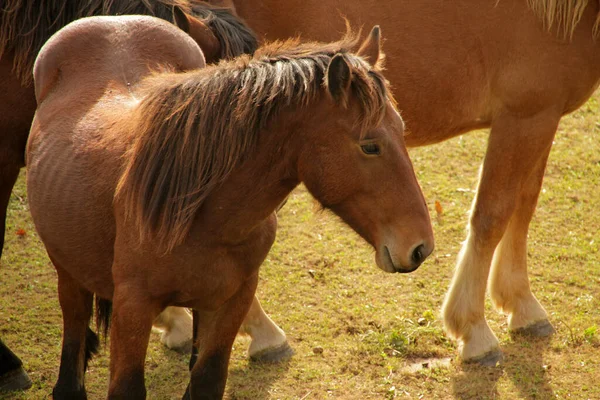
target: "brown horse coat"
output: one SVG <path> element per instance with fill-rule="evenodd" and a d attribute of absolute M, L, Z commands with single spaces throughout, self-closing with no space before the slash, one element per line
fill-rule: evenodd
<path fill-rule="evenodd" d="M 20 170 L 25 164 L 25 145 L 36 106 L 32 82 L 33 63 L 40 49 L 49 37 L 69 22 L 91 15 L 122 15 L 133 14 L 152 15 L 162 19 L 175 22 L 195 39 L 202 46 L 208 60 L 212 62 L 222 58 L 230 58 L 243 53 L 253 53 L 257 44 L 252 32 L 228 11 L 197 0 L 131 0 L 123 1 L 101 0 L 82 1 L 50 0 L 41 2 L 37 0 L 8 0 L 2 2 L 0 16 L 0 256 L 3 250 L 6 210 L 11 192 Z M 15 365 L 19 368 L 21 362 L 13 353 L 0 346 L 0 357 L 9 360 L 0 367 L 0 387 L 23 387 L 28 381 L 25 373 L 21 372 L 23 378 L 13 385 Z M 181 345 L 181 341 L 177 341 L 166 334 L 163 338 L 168 345 Z"/>
<path fill-rule="evenodd" d="M 375 248 L 377 265 L 387 272 L 411 272 L 430 254 L 434 245 L 428 212 L 402 140 L 404 126 L 379 69 L 379 32 L 377 28 L 356 54 L 352 52 L 356 39 L 324 44 L 275 43 L 258 51 L 256 56 L 183 73 L 177 72 L 202 65 L 202 55 L 191 39 L 169 24 L 149 17 L 95 17 L 73 22 L 50 39 L 39 54 L 34 70 L 36 96 L 39 103 L 27 148 L 29 202 L 36 228 L 57 270 L 64 325 L 63 352 L 55 396 L 84 397 L 83 375 L 90 342 L 88 326 L 93 294 L 114 303 L 111 334 L 111 379 L 108 398 L 144 398 L 144 359 L 153 319 L 168 305 L 191 306 L 198 312 L 199 354 L 188 391 L 192 398 L 219 398 L 223 394 L 232 342 L 253 300 L 258 270 L 276 235 L 275 209 L 300 181 L 326 207 L 331 208 Z"/>
<path fill-rule="evenodd" d="M 465 0 L 443 1 L 421 0 L 352 1 L 322 0 L 215 0 L 216 3 L 233 7 L 261 37 L 271 40 L 297 36 L 307 39 L 330 40 L 344 29 L 344 16 L 354 26 L 380 24 L 386 37 L 386 75 L 399 102 L 408 133 L 405 139 L 408 147 L 433 144 L 475 129 L 492 127 L 477 193 L 470 218 L 468 235 L 458 260 L 456 272 L 443 308 L 444 319 L 448 334 L 460 340 L 462 359 L 493 364 L 501 357 L 498 342 L 484 318 L 484 299 L 489 276 L 490 294 L 495 305 L 509 315 L 509 330 L 542 336 L 553 332 L 546 312 L 531 292 L 527 275 L 527 231 L 534 212 L 552 142 L 561 116 L 580 107 L 597 88 L 600 81 L 600 45 L 597 39 L 600 5 L 597 1 L 577 0 Z"/>

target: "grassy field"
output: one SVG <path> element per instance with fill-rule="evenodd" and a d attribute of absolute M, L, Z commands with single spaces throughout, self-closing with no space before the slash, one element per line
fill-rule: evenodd
<path fill-rule="evenodd" d="M 548 340 L 513 339 L 507 332 L 506 318 L 487 304 L 487 317 L 506 354 L 503 366 L 492 368 L 463 365 L 455 358 L 457 346 L 444 335 L 439 310 L 451 278 L 465 228 L 488 133 L 475 132 L 435 146 L 409 151 L 432 214 L 436 238 L 436 251 L 420 269 L 409 275 L 386 274 L 375 267 L 373 251 L 334 216 L 320 211 L 303 187 L 298 189 L 282 211 L 277 241 L 262 268 L 258 292 L 265 309 L 285 331 L 297 354 L 287 363 L 276 365 L 250 363 L 246 356 L 248 338 L 237 338 L 231 360 L 226 398 L 233 399 L 422 399 L 550 399 L 600 399 L 600 213 L 597 208 L 600 198 L 600 94 L 596 94 L 585 106 L 562 121 L 549 162 L 543 190 L 529 236 L 530 277 L 533 291 L 547 310 L 558 333 Z M 5 251 L 0 270 L 0 337 L 21 356 L 35 385 L 27 392 L 6 395 L 0 399 L 47 399 L 57 378 L 61 340 L 61 316 L 56 293 L 56 275 L 35 232 L 28 213 L 23 173 L 11 200 Z M 146 367 L 146 381 L 149 399 L 179 399 L 187 383 L 187 357 L 167 350 L 159 342 L 157 333 L 152 335 Z M 105 348 L 91 364 L 86 383 L 90 400 L 105 398 L 108 375 L 108 352 Z M 438 215 L 433 204 L 438 200 L 443 211 Z"/>

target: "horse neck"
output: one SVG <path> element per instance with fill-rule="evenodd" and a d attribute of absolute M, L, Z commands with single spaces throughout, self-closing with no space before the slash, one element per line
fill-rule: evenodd
<path fill-rule="evenodd" d="M 298 159 L 306 144 L 312 141 L 311 136 L 314 132 L 314 125 L 319 120 L 318 105 L 299 111 L 283 111 L 260 132 L 256 149 L 232 174 L 223 185 L 208 197 L 197 217 L 197 225 L 206 230 L 207 225 L 216 227 L 208 235 L 212 240 L 228 242 L 241 242 L 254 229 L 271 216 L 300 182 L 297 169 Z"/>

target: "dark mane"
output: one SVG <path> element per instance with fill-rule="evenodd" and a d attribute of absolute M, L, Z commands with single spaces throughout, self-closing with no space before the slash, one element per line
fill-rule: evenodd
<path fill-rule="evenodd" d="M 260 132 L 274 116 L 286 107 L 302 108 L 326 93 L 324 79 L 329 62 L 335 54 L 342 54 L 352 68 L 352 99 L 360 106 L 361 118 L 355 122 L 364 128 L 378 124 L 383 117 L 388 99 L 386 82 L 379 72 L 350 51 L 356 44 L 355 36 L 348 36 L 339 42 L 324 44 L 310 43 L 301 45 L 296 41 L 276 42 L 259 49 L 253 57 L 243 56 L 233 61 L 182 74 L 163 74 L 150 78 L 146 82 L 152 93 L 143 99 L 135 112 L 132 123 L 137 135 L 115 195 L 124 206 L 127 218 L 134 223 L 142 241 L 151 240 L 155 247 L 168 252 L 185 239 L 196 215 L 205 200 L 253 150 Z"/>
<path fill-rule="evenodd" d="M 201 19 L 213 32 L 219 41 L 221 49 L 220 59 L 231 59 L 243 54 L 252 54 L 258 48 L 258 41 L 255 33 L 238 18 L 231 13 L 229 9 L 222 8 L 210 5 L 203 2 L 191 5 L 191 10 L 192 14 Z"/>
<path fill-rule="evenodd" d="M 58 0 L 7 0 L 1 10 L 0 25 L 0 57 L 11 52 L 14 58 L 13 69 L 25 86 L 32 82 L 32 70 L 35 59 L 44 43 L 61 28 L 71 22 L 80 18 L 99 15 L 128 15 L 132 14 L 149 15 L 173 22 L 173 7 L 177 6 L 187 13 L 196 14 L 201 19 L 205 19 L 208 26 L 218 39 L 222 47 L 222 57 L 232 58 L 244 52 L 251 52 L 258 46 L 254 34 L 235 17 L 225 10 L 199 1 L 179 0 L 92 0 L 80 1 Z"/>

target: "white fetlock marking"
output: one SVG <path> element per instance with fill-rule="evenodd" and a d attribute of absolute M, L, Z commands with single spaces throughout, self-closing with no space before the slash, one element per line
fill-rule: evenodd
<path fill-rule="evenodd" d="M 471 326 L 469 338 L 462 341 L 459 351 L 462 359 L 466 361 L 480 357 L 488 353 L 499 349 L 499 341 L 489 327 L 486 321 L 483 320 Z"/>
<path fill-rule="evenodd" d="M 519 302 L 519 308 L 509 315 L 508 319 L 510 331 L 528 327 L 538 322 L 548 319 L 548 314 L 538 301 L 532 294 L 526 299 L 524 299 Z"/>
<path fill-rule="evenodd" d="M 457 267 L 450 287 L 442 307 L 442 312 L 446 329 L 449 335 L 457 340 L 470 335 L 472 321 L 483 320 L 484 300 L 485 289 L 487 285 L 487 273 L 483 274 L 478 265 L 487 260 L 481 260 L 474 249 L 470 235 L 469 234 L 458 256 Z"/>
<path fill-rule="evenodd" d="M 250 357 L 270 349 L 275 349 L 281 347 L 287 342 L 287 338 L 283 330 L 269 320 L 271 322 L 270 326 L 260 327 L 255 327 L 258 329 L 251 329 L 250 335 L 252 339 L 249 348 L 248 353 Z"/>
<path fill-rule="evenodd" d="M 161 342 L 171 349 L 178 349 L 183 347 L 192 341 L 193 327 L 193 323 L 191 314 L 187 309 L 178 307 L 167 307 L 155 321 L 154 327 L 162 331 L 161 336 Z"/>

